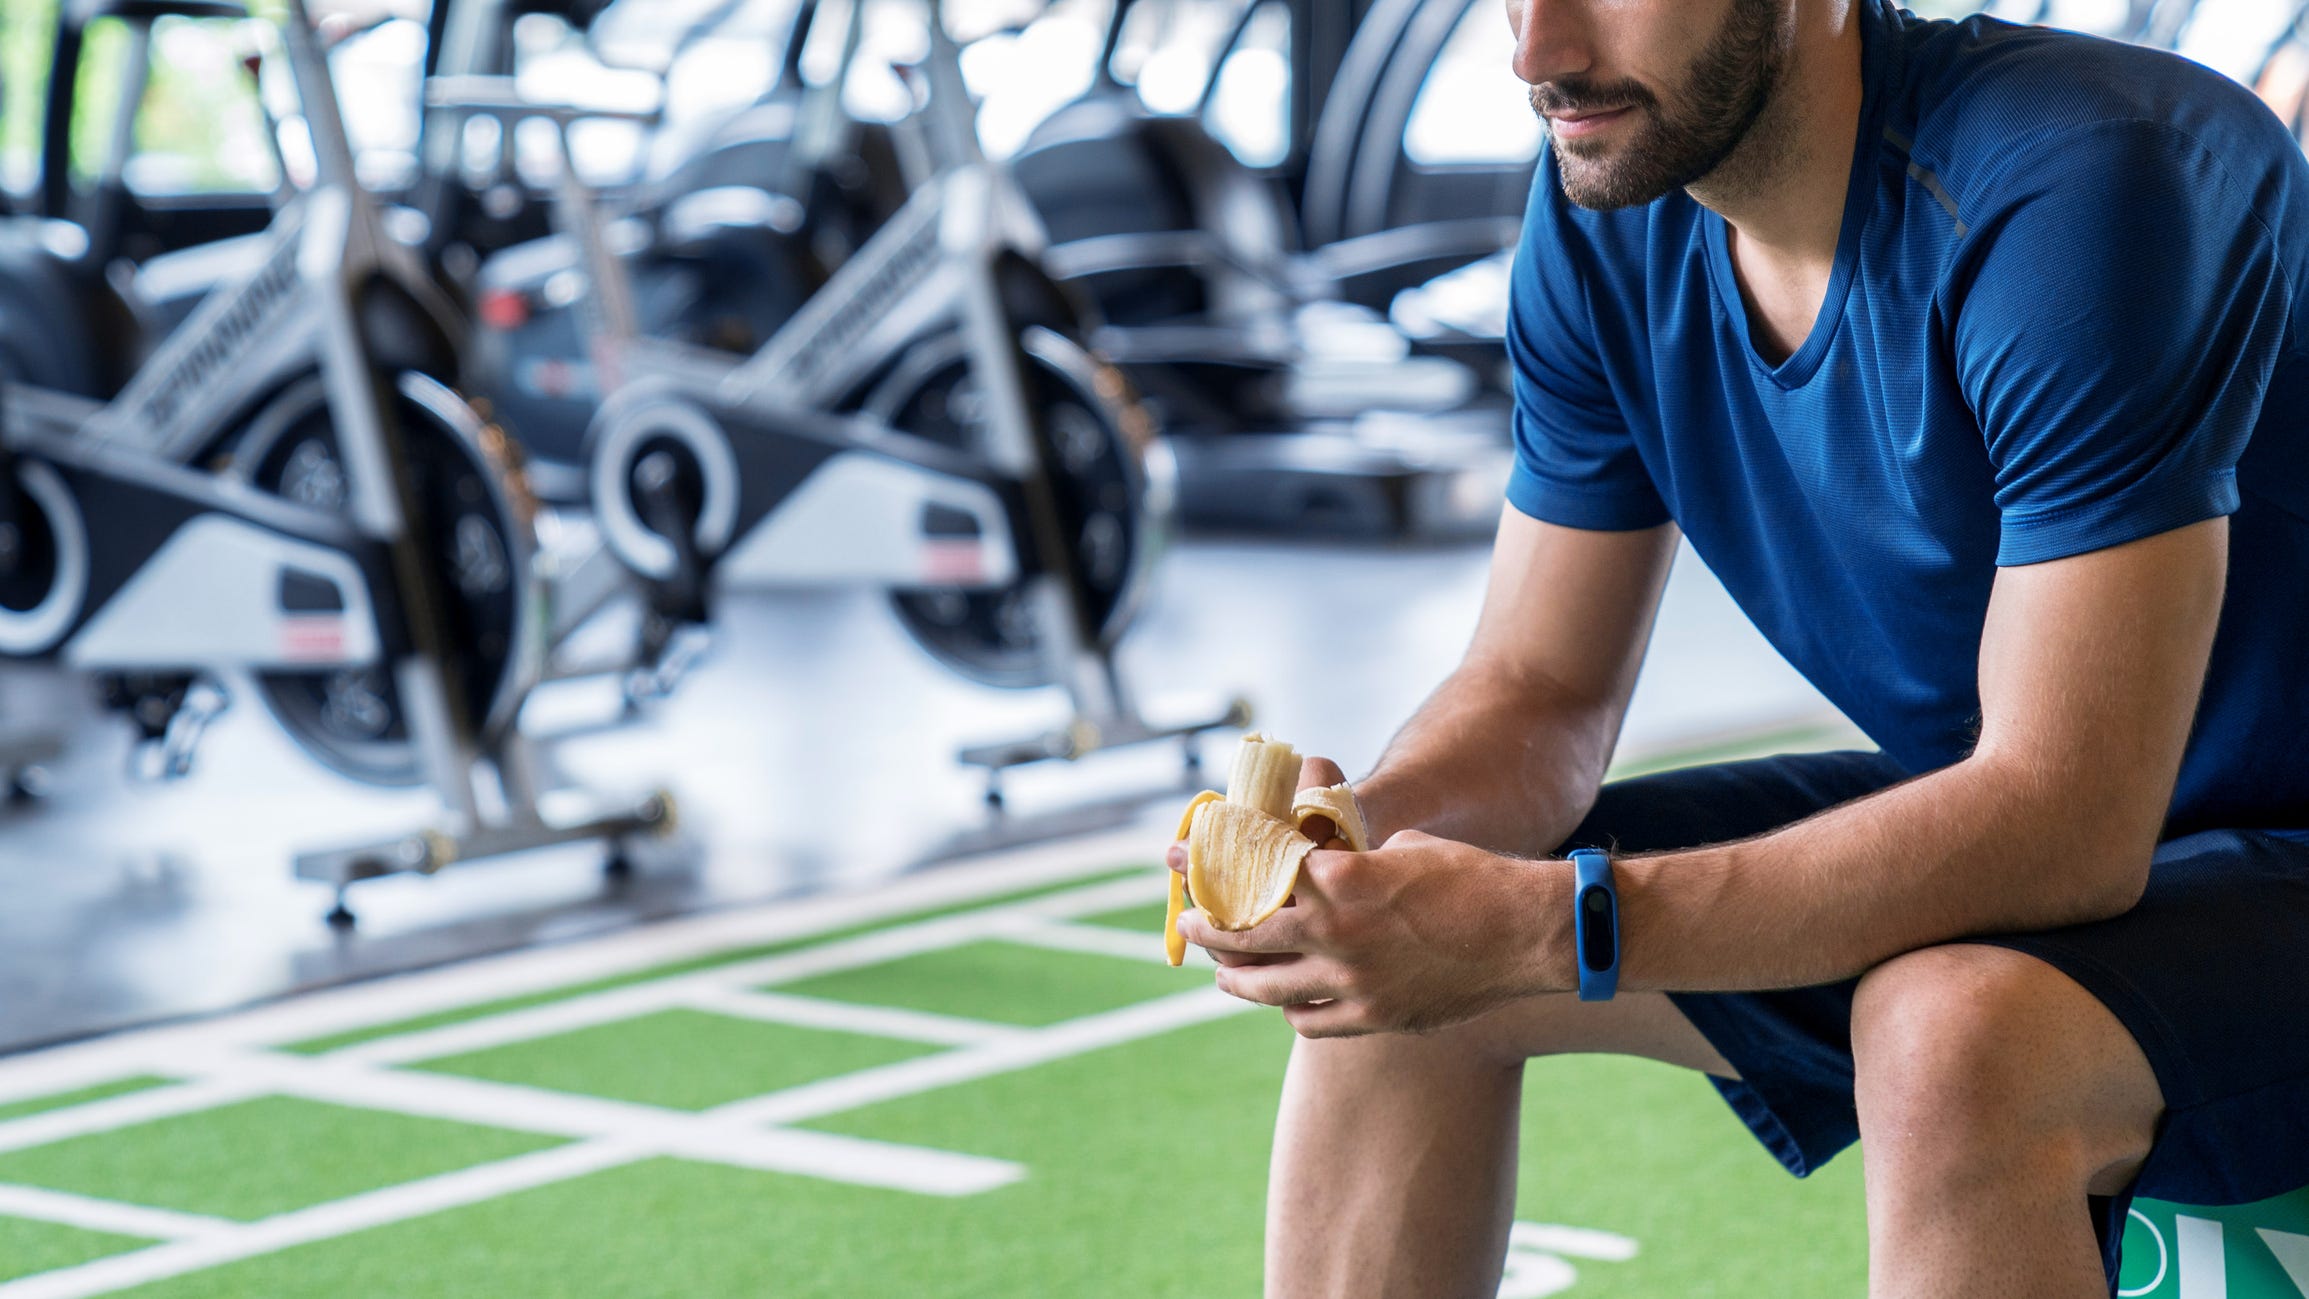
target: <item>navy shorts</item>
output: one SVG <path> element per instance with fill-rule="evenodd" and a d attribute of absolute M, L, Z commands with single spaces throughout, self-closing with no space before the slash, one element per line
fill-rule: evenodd
<path fill-rule="evenodd" d="M 2160 1083 L 2168 1110 L 2133 1194 L 2192 1205 L 2248 1204 L 2309 1186 L 2309 831 L 2208 831 L 2169 840 L 2157 849 L 2146 894 L 2136 908 L 2112 919 L 2045 932 L 1972 939 L 2028 953 L 2058 968 L 2104 1003 L 2138 1040 Z M 1803 1177 L 1858 1139 L 1849 1015 L 1857 979 L 1827 986 L 1771 992 L 1671 994 L 1672 1000 L 1741 1075 L 1741 1081 L 1713 1080 L 1739 1117 L 1792 1174 Z M 1565 845 L 1643 852 L 1696 847 L 1760 834 L 1906 779 L 1909 774 L 1878 753 L 1799 754 L 1660 773 L 1606 785 L 1594 809 Z M 2130 1194 L 2094 1206 L 2112 1287 Z"/>

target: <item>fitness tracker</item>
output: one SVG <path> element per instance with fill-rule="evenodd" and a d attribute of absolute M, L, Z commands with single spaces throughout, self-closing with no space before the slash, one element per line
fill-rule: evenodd
<path fill-rule="evenodd" d="M 1608 1001 L 1616 994 L 1620 964 L 1619 910 L 1609 853 L 1599 849 L 1584 848 L 1573 851 L 1569 857 L 1575 868 L 1574 931 L 1578 971 L 1578 998 L 1583 1001 Z"/>

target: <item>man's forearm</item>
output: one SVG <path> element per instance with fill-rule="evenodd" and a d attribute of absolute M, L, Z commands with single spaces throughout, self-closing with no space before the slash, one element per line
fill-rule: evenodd
<path fill-rule="evenodd" d="M 1627 859 L 1617 864 L 1625 948 L 1622 987 L 1652 991 L 1754 990 L 1813 985 L 1853 977 L 1894 956 L 1925 946 L 1988 933 L 2038 930 L 2112 916 L 2131 906 L 2145 880 L 2155 821 L 2130 808 L 2076 807 L 2078 784 L 1975 758 L 1761 837 L 1720 847 Z"/>
<path fill-rule="evenodd" d="M 1355 785 L 1374 838 L 1411 828 L 1516 856 L 1546 856 L 1555 850 L 1592 805 L 1617 734 L 1620 712 L 1613 707 L 1582 702 L 1471 663 L 1449 677 L 1398 732 L 1371 776 Z"/>

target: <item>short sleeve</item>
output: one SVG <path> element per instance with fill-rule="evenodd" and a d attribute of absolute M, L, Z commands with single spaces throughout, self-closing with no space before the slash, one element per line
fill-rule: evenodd
<path fill-rule="evenodd" d="M 1513 373 L 1515 462 L 1506 494 L 1511 505 L 1532 518 L 1573 528 L 1622 532 L 1667 522 L 1667 511 L 1641 459 L 1599 360 L 1597 341 L 1551 158 L 1542 156 L 1511 278 L 1506 347 Z"/>
<path fill-rule="evenodd" d="M 2063 133 L 2019 154 L 2004 168 L 1951 286 L 1956 373 L 1986 441 L 2001 522 L 1999 565 L 2032 564 L 2113 546 L 2236 511 L 2235 468 L 2255 426 L 2287 330 L 2290 302 L 2271 233 L 2253 212 L 2249 195 L 2199 141 L 2160 122 L 2106 121 Z"/>

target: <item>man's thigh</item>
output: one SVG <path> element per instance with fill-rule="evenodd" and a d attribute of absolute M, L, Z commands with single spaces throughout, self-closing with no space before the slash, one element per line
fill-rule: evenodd
<path fill-rule="evenodd" d="M 1334 1039 L 1341 1044 L 1365 1043 L 1374 1051 L 1393 1052 L 1398 1060 L 1428 1053 L 1466 1057 L 1508 1068 L 1540 1055 L 1607 1054 L 1647 1058 L 1728 1079 L 1737 1078 L 1735 1067 L 1703 1036 L 1664 993 L 1622 994 L 1607 1003 L 1588 1003 L 1567 994 L 1522 998 L 1467 1022 L 1427 1034 Z"/>
<path fill-rule="evenodd" d="M 2137 1184 L 2138 1194 L 2195 1204 L 2242 1204 L 2309 1186 L 2309 1046 L 2309 883 L 2309 831 L 2213 830 L 2160 844 L 2144 897 L 2130 912 L 2106 920 L 2043 933 L 1977 936 L 1967 941 L 2024 952 L 2055 968 L 2105 1006 L 2132 1036 L 2155 1073 L 2167 1110 Z M 1718 1088 L 1763 1144 L 1797 1175 L 1809 1173 L 1857 1138 L 1851 1029 L 1856 979 L 1817 987 L 1742 994 L 1670 994 L 1681 1016 L 1738 1074 L 1717 1073 Z M 1626 851 L 1667 850 L 1762 833 L 1903 779 L 1903 773 L 1873 754 L 1792 757 L 1667 773 L 1609 787 L 1569 846 L 1599 845 Z M 2121 1226 L 2123 1197 L 2112 1210 Z"/>
<path fill-rule="evenodd" d="M 2132 910 L 2106 920 L 2033 934 L 1984 936 L 1976 941 L 2027 953 L 2059 969 L 2101 1001 L 2132 1034 L 2157 1075 L 2167 1111 L 2137 1188 L 2145 1196 L 2200 1205 L 2242 1204 L 2292 1192 L 2309 1181 L 2309 1033 L 2309 855 L 2309 832 L 2213 830 L 2187 835 L 2158 846 L 2143 899 Z"/>

